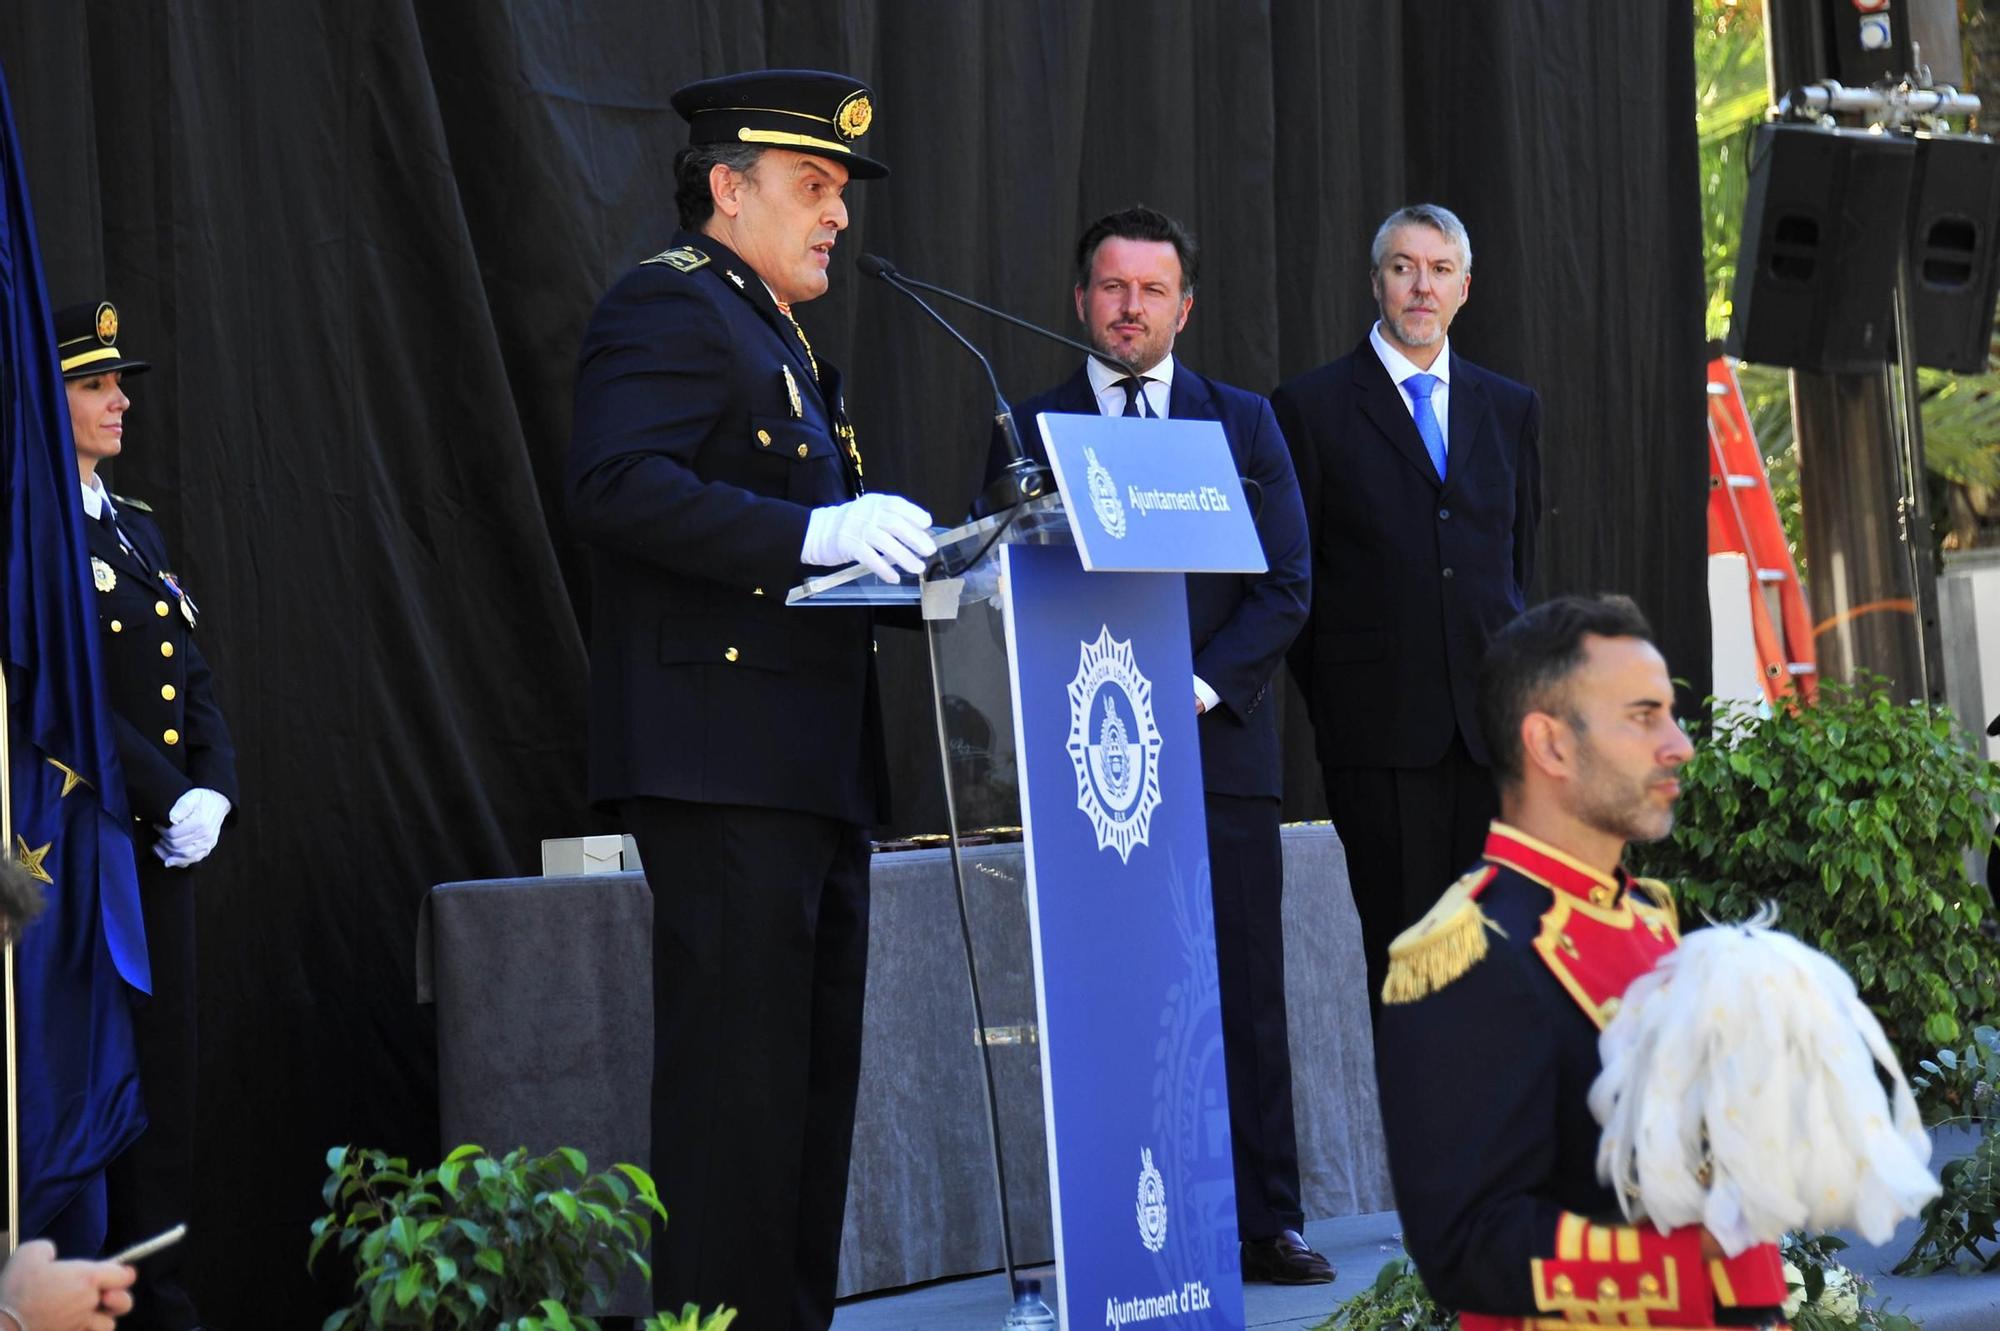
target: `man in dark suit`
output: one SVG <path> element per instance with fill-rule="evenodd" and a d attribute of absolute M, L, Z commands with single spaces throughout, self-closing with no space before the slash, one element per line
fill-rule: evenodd
<path fill-rule="evenodd" d="M 1344 847 L 1363 938 L 1370 1005 L 1378 1008 L 1390 940 L 1418 918 L 1477 854 L 1498 807 L 1475 703 L 1477 668 L 1489 636 L 1523 609 L 1539 515 L 1539 398 L 1533 391 L 1452 354 L 1447 329 L 1468 295 L 1472 253 L 1463 223 L 1442 206 L 1424 204 L 1401 208 L 1380 226 L 1371 249 L 1371 286 L 1382 317 L 1353 353 L 1281 386 L 1271 398 L 1296 465 L 1312 540 L 1313 612 L 1289 659 L 1307 699 L 1331 813 Z"/>
<path fill-rule="evenodd" d="M 1308 592 L 1306 531 L 1293 470 L 1269 406 L 1260 396 L 1199 376 L 1172 357 L 1173 342 L 1191 311 L 1198 271 L 1196 242 L 1178 222 L 1142 205 L 1111 214 L 1089 226 L 1078 243 L 1074 298 L 1087 337 L 1099 353 L 1063 384 L 1018 406 L 1023 422 L 1042 412 L 1164 417 L 1220 421 L 1249 494 L 1269 571 L 1260 575 L 1191 575 L 1186 580 L 1203 776 L 1243 1272 L 1246 1280 L 1318 1284 L 1333 1279 L 1332 1267 L 1303 1241 L 1285 1004 L 1281 898 L 1283 875 L 1279 824 L 1281 771 L 1273 676 L 1305 616 Z M 1037 460 L 1047 462 L 1039 430 L 1029 428 L 1025 445 Z M 997 475 L 1007 459 L 997 439 L 987 473 Z"/>
<path fill-rule="evenodd" d="M 675 161 L 682 230 L 670 246 L 620 279 L 594 312 L 581 346 L 569 480 L 571 527 L 590 546 L 593 581 L 589 790 L 594 803 L 617 810 L 637 839 L 655 901 L 652 1169 L 672 1219 L 655 1242 L 654 1292 L 660 1306 L 731 1304 L 745 1327 L 823 1331 L 831 1321 L 858 1076 L 867 942 L 869 827 L 884 815 L 885 779 L 869 611 L 785 608 L 785 590 L 816 570 L 860 561 L 891 582 L 934 552 L 927 513 L 902 498 L 864 491 L 862 454 L 844 409 L 839 371 L 816 356 L 790 308 L 825 292 L 829 255 L 847 222 L 846 184 L 887 172 L 855 148 L 873 120 L 869 89 L 845 75 L 781 69 L 708 80 L 677 91 L 672 104 L 690 123 L 690 145 Z"/>
<path fill-rule="evenodd" d="M 78 465 L 105 678 L 131 813 L 152 991 L 133 1003 L 133 1030 L 148 1127 L 106 1170 L 107 1252 L 124 1248 L 191 1219 L 196 1121 L 197 1019 L 196 867 L 212 853 L 238 799 L 234 749 L 195 630 L 199 613 L 180 580 L 149 504 L 108 491 L 96 468 L 123 452 L 128 380 L 151 367 L 119 351 L 119 313 L 108 300 L 65 308 L 54 319 Z M 150 1331 L 188 1331 L 202 1322 L 181 1277 L 183 1247 L 175 1245 L 140 1264 L 134 1311 L 125 1324 Z"/>

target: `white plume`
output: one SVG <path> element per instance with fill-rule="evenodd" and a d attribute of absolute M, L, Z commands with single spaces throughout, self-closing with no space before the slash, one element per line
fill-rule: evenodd
<path fill-rule="evenodd" d="M 1628 1218 L 1648 1218 L 1663 1230 L 1703 1223 L 1731 1256 L 1797 1228 L 1850 1227 L 1876 1245 L 1941 1191 L 1927 1166 L 1931 1149 L 1912 1094 L 1875 1017 L 1860 1000 L 1852 980 L 1833 959 L 1772 928 L 1768 910 L 1746 924 L 1699 929 L 1632 984 L 1598 1042 L 1603 1066 L 1588 1099 L 1603 1130 L 1596 1165 L 1600 1180 L 1616 1189 Z M 1892 1085 L 1885 1095 L 1878 1066 Z"/>

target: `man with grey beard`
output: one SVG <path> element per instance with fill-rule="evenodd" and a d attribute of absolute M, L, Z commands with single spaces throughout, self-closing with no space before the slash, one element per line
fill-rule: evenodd
<path fill-rule="evenodd" d="M 1362 934 L 1371 1007 L 1378 1004 L 1390 940 L 1422 914 L 1479 850 L 1497 805 L 1475 702 L 1477 667 L 1490 635 L 1520 612 L 1531 575 L 1540 499 L 1538 447 L 1541 407 L 1535 392 L 1462 359 L 1449 347 L 1449 326 L 1469 295 L 1472 249 L 1463 223 L 1445 207 L 1422 203 L 1398 209 L 1383 222 L 1372 245 L 1370 280 L 1381 318 L 1353 353 L 1279 387 L 1271 401 L 1295 464 L 1312 541 L 1312 614 L 1287 657 L 1308 702 L 1332 818 L 1344 847 Z"/>

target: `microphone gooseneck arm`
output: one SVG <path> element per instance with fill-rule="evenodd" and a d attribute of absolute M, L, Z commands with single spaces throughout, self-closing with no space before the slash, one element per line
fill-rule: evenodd
<path fill-rule="evenodd" d="M 872 255 L 863 255 L 857 265 L 862 274 L 882 281 L 912 301 L 977 360 L 988 377 L 994 397 L 994 424 L 1001 434 L 1008 459 L 1005 468 L 980 497 L 983 508 L 991 513 L 1047 494 L 1053 483 L 1048 470 L 1026 457 L 1012 407 L 1004 396 L 988 357 L 911 287 L 914 280 L 905 278 L 890 263 Z"/>
<path fill-rule="evenodd" d="M 902 283 L 946 298 L 1019 328 L 1078 351 L 1100 362 L 1122 375 L 1131 375 L 1131 369 L 1084 342 L 1055 332 L 1030 321 L 951 290 L 901 273 L 892 267 L 888 270 Z"/>

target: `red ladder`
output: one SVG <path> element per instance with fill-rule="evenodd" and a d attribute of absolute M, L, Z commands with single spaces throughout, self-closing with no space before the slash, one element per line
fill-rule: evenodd
<path fill-rule="evenodd" d="M 1793 695 L 1810 702 L 1817 674 L 1812 623 L 1771 490 L 1762 455 L 1747 417 L 1732 358 L 1716 357 L 1707 369 L 1708 432 L 1710 441 L 1709 552 L 1743 554 L 1754 578 L 1750 599 L 1751 620 L 1765 697 L 1773 705 Z"/>

